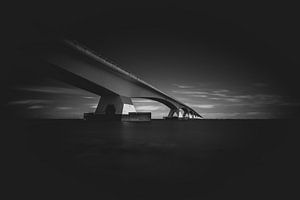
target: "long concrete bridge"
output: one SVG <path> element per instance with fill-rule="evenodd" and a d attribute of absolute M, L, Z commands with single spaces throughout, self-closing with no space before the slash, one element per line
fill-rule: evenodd
<path fill-rule="evenodd" d="M 115 110 L 115 114 L 120 114 L 125 115 L 132 112 L 136 112 L 135 108 L 132 102 L 131 98 L 141 98 L 153 100 L 162 103 L 171 109 L 167 117 L 171 118 L 177 115 L 177 117 L 190 118 L 203 118 L 197 112 L 188 106 L 163 92 L 116 65 L 104 58 L 100 55 L 75 41 L 67 40 L 63 40 L 59 42 L 46 45 L 41 48 L 39 48 L 35 55 L 39 57 L 44 62 L 53 69 L 55 69 L 59 78 L 68 83 L 101 96 L 100 100 L 96 109 L 95 114 L 105 114 L 108 106 L 113 106 Z"/>

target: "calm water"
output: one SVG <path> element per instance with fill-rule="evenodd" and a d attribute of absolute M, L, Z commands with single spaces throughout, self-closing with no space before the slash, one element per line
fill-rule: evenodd
<path fill-rule="evenodd" d="M 263 198 L 274 196 L 291 194 L 293 186 L 290 182 L 294 175 L 295 139 L 294 141 L 296 123 L 288 120 L 223 120 L 167 121 L 160 120 L 149 122 L 91 122 L 80 120 L 37 120 L 9 124 L 11 137 L 9 148 L 10 169 L 8 182 L 13 190 L 33 198 L 52 199 L 57 197 L 87 199 L 94 197 L 102 199 L 201 199 L 218 199 L 228 197 L 232 199 L 258 199 L 258 194 L 262 193 Z"/>

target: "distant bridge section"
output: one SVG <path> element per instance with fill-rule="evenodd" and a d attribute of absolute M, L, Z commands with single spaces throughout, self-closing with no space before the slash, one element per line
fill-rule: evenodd
<path fill-rule="evenodd" d="M 172 117 L 176 114 L 178 117 L 191 118 L 203 118 L 197 112 L 188 106 L 163 92 L 132 74 L 124 70 L 120 67 L 84 46 L 74 41 L 68 40 L 64 40 L 61 42 L 44 46 L 37 53 L 48 65 L 57 70 L 62 80 L 66 82 L 101 96 L 98 106 L 95 112 L 97 114 L 102 114 L 106 113 L 108 107 L 114 107 L 116 114 L 127 114 L 131 112 L 136 112 L 133 104 L 130 98 L 141 98 L 150 99 L 162 103 L 171 109 L 170 110 L 168 117 Z"/>

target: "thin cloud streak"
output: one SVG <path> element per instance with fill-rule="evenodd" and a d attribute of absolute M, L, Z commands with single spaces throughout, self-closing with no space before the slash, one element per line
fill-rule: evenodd
<path fill-rule="evenodd" d="M 98 104 L 99 103 L 93 103 L 89 104 L 85 104 L 90 108 L 97 108 Z"/>
<path fill-rule="evenodd" d="M 236 112 L 230 113 L 229 111 L 228 113 L 222 112 L 224 113 L 220 112 L 216 112 L 214 113 L 200 113 L 205 117 L 203 118 L 216 119 L 235 118 L 243 114 L 244 113 Z"/>
<path fill-rule="evenodd" d="M 163 107 L 159 106 L 146 105 L 144 106 L 135 106 L 136 110 L 145 111 L 153 111 L 157 110 L 164 109 Z"/>
<path fill-rule="evenodd" d="M 231 102 L 240 102 L 241 100 L 240 99 L 232 98 L 224 98 L 223 100 Z"/>
<path fill-rule="evenodd" d="M 186 91 L 176 90 L 172 90 L 172 92 L 178 94 L 193 95 L 202 95 L 211 94 L 209 92 L 195 91 Z"/>
<path fill-rule="evenodd" d="M 195 88 L 194 87 L 194 86 L 187 85 L 177 84 L 172 84 L 175 86 L 181 89 Z"/>
<path fill-rule="evenodd" d="M 60 107 L 56 107 L 56 109 L 61 110 L 69 110 L 74 108 L 70 107 L 58 106 Z"/>
<path fill-rule="evenodd" d="M 87 96 L 83 96 L 83 98 L 88 99 L 94 99 L 98 97 Z"/>
<path fill-rule="evenodd" d="M 31 105 L 33 106 L 29 106 L 28 109 L 41 109 L 45 107 L 41 105 Z"/>
<path fill-rule="evenodd" d="M 209 96 L 207 95 L 189 95 L 192 97 L 203 98 L 207 98 Z"/>
<path fill-rule="evenodd" d="M 222 104 L 226 105 L 227 103 L 225 102 L 232 103 L 239 103 L 238 106 L 245 105 L 253 105 L 257 106 L 261 105 L 275 105 L 273 106 L 287 105 L 287 102 L 285 102 L 283 97 L 279 95 L 273 94 L 231 94 L 230 95 L 229 90 L 222 89 L 224 90 L 215 90 L 211 92 L 206 91 L 186 90 L 172 90 L 172 92 L 178 94 L 191 97 L 194 98 L 208 99 L 216 101 L 218 101 Z M 194 99 L 189 99 L 192 100 Z"/>
<path fill-rule="evenodd" d="M 216 105 L 208 104 L 191 104 L 193 105 L 188 105 L 195 108 L 199 108 L 208 109 L 216 107 L 214 106 Z"/>
<path fill-rule="evenodd" d="M 38 104 L 47 104 L 52 102 L 54 102 L 50 100 L 36 99 L 26 99 L 28 100 L 24 100 L 12 101 L 7 104 L 12 105 L 23 105 Z"/>
<path fill-rule="evenodd" d="M 135 103 L 153 103 L 154 101 L 153 100 L 145 99 L 132 99 L 132 102 Z"/>
<path fill-rule="evenodd" d="M 230 91 L 226 89 L 223 89 L 219 90 L 215 90 L 212 92 L 217 93 L 226 93 L 230 92 Z"/>

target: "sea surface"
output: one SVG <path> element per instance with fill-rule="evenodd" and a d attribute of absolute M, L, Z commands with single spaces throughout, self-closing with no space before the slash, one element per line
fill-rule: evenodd
<path fill-rule="evenodd" d="M 75 120 L 18 120 L 6 122 L 6 135 L 10 135 L 5 141 L 7 147 L 4 152 L 8 160 L 4 162 L 8 169 L 4 172 L 7 176 L 6 184 L 7 190 L 11 197 L 23 196 L 33 199 L 163 199 L 267 199 L 275 197 L 287 198 L 297 190 L 293 181 L 300 182 L 296 175 L 298 168 L 296 164 L 298 160 L 298 122 L 294 120 L 202 120 L 178 121 L 154 120 L 150 122 L 106 122 Z"/>

